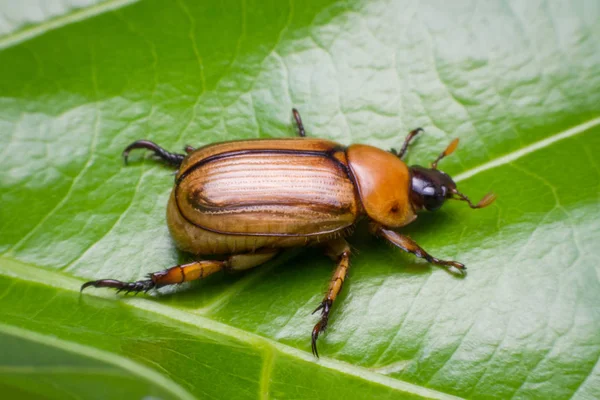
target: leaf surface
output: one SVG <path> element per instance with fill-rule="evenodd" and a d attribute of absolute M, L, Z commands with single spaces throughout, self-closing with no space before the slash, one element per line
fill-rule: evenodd
<path fill-rule="evenodd" d="M 0 384 L 4 392 L 34 398 L 118 397 L 122 393 L 170 398 L 477 398 L 600 398 L 600 283 L 599 279 L 600 151 L 600 8 L 592 1 L 409 2 L 405 1 L 211 2 L 63 1 L 61 8 L 0 6 L 0 254 Z M 371 238 L 361 226 L 350 240 L 354 250 L 350 277 L 334 308 L 328 331 L 320 340 L 320 361 L 310 355 L 310 331 L 316 320 L 311 313 L 320 300 L 333 268 L 317 249 L 293 251 L 260 268 L 237 275 L 218 274 L 200 282 L 162 289 L 158 295 L 125 299 L 102 289 L 79 296 L 77 287 L 86 280 L 109 277 L 128 281 L 190 259 L 173 246 L 163 219 L 173 173 L 140 153 L 132 153 L 130 165 L 124 166 L 119 154 L 128 143 L 145 137 L 173 150 L 231 139 L 293 136 L 291 107 L 300 109 L 308 135 L 349 143 L 357 142 L 397 149 L 407 131 L 421 125 L 426 131 L 410 148 L 408 162 L 428 165 L 455 136 L 461 138 L 457 151 L 439 164 L 474 201 L 492 189 L 499 199 L 487 209 L 474 211 L 455 201 L 436 213 L 421 216 L 404 231 L 436 257 L 463 261 L 469 268 L 467 279 L 459 279 Z"/>

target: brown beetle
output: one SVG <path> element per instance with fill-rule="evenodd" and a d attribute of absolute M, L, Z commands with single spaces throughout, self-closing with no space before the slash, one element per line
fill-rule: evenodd
<path fill-rule="evenodd" d="M 87 282 L 81 287 L 108 287 L 127 292 L 147 291 L 153 288 L 199 279 L 221 270 L 243 270 L 255 267 L 275 257 L 283 248 L 322 243 L 337 266 L 325 297 L 315 311 L 321 311 L 321 318 L 312 331 L 312 351 L 318 357 L 316 339 L 326 329 L 332 305 L 341 289 L 349 267 L 350 247 L 344 239 L 361 216 L 369 218 L 371 231 L 398 247 L 432 263 L 462 274 L 465 267 L 460 262 L 440 260 L 430 255 L 410 238 L 395 231 L 415 220 L 417 212 L 423 210 L 433 211 L 441 207 L 446 199 L 465 200 L 471 208 L 482 208 L 493 202 L 496 196 L 490 193 L 475 205 L 456 188 L 454 181 L 445 173 L 437 170 L 437 163 L 456 149 L 457 138 L 439 155 L 430 168 L 408 166 L 401 160 L 412 138 L 423 130 L 417 129 L 409 133 L 400 151 L 385 151 L 368 145 L 356 144 L 346 147 L 327 140 L 306 138 L 299 113 L 294 108 L 293 113 L 297 124 L 300 138 L 233 141 L 208 145 L 198 149 L 186 146 L 187 155 L 171 153 L 152 142 L 144 140 L 133 142 L 122 152 L 126 163 L 131 149 L 147 148 L 165 162 L 179 168 L 167 208 L 167 220 L 170 233 L 181 250 L 197 255 L 228 255 L 223 260 L 200 260 L 150 274 L 149 279 L 132 282 L 105 279 Z"/>

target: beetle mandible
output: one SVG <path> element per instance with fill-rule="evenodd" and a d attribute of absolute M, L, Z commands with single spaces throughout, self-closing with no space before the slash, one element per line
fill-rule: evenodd
<path fill-rule="evenodd" d="M 299 111 L 292 109 L 298 130 L 298 138 L 241 140 L 212 144 L 196 149 L 186 145 L 184 154 L 171 153 L 151 141 L 139 140 L 127 146 L 123 153 L 125 163 L 132 149 L 149 149 L 164 162 L 178 168 L 167 208 L 167 223 L 175 243 L 181 250 L 197 255 L 226 255 L 222 260 L 200 260 L 149 274 L 148 279 L 128 283 L 107 278 L 82 284 L 82 290 L 89 286 L 114 288 L 118 291 L 137 292 L 203 278 L 220 270 L 243 270 L 255 267 L 273 258 L 284 248 L 323 243 L 327 255 L 336 262 L 336 268 L 324 298 L 314 312 L 321 311 L 320 321 L 313 327 L 311 344 L 314 355 L 318 357 L 316 342 L 319 334 L 326 329 L 332 306 L 343 285 L 349 267 L 350 247 L 344 238 L 350 234 L 359 217 L 367 216 L 371 232 L 403 250 L 461 275 L 466 268 L 462 263 L 438 259 L 429 254 L 410 238 L 395 231 L 415 220 L 420 210 L 435 211 L 448 199 L 464 200 L 472 209 L 486 207 L 494 201 L 495 195 L 489 192 L 476 205 L 458 190 L 454 181 L 445 173 L 437 169 L 437 163 L 456 149 L 459 139 L 453 140 L 428 168 L 406 165 L 402 160 L 411 141 L 423 129 L 419 128 L 409 132 L 400 150 L 385 151 L 368 145 L 356 144 L 346 147 L 328 140 L 306 138 Z"/>

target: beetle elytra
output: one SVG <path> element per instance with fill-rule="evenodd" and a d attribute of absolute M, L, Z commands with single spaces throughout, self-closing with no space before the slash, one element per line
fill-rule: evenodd
<path fill-rule="evenodd" d="M 406 165 L 402 160 L 410 142 L 422 129 L 414 129 L 406 138 L 400 151 L 385 151 L 368 145 L 356 144 L 346 147 L 328 140 L 306 138 L 299 113 L 294 108 L 293 113 L 298 128 L 299 138 L 243 140 L 212 144 L 196 149 L 186 145 L 185 154 L 172 153 L 149 141 L 139 140 L 128 146 L 123 153 L 126 163 L 130 150 L 143 148 L 150 150 L 164 162 L 178 168 L 167 208 L 167 221 L 170 232 L 179 249 L 197 255 L 223 255 L 221 260 L 199 260 L 150 274 L 149 279 L 132 282 L 104 279 L 87 282 L 81 287 L 107 287 L 128 292 L 137 292 L 203 278 L 220 270 L 243 270 L 255 267 L 273 258 L 284 248 L 321 244 L 336 263 L 336 268 L 324 298 L 314 312 L 320 311 L 320 319 L 312 331 L 312 352 L 318 357 L 316 342 L 319 334 L 326 329 L 332 305 L 342 287 L 349 267 L 350 247 L 344 239 L 360 217 L 368 217 L 371 232 L 404 250 L 455 273 L 463 273 L 465 266 L 458 262 L 438 259 L 429 254 L 410 238 L 395 231 L 415 220 L 420 210 L 435 211 L 448 199 L 463 200 L 472 208 L 486 207 L 494 201 L 496 195 L 489 193 L 475 205 L 456 188 L 454 181 L 436 167 L 439 161 L 453 152 L 459 141 L 455 138 L 428 168 Z"/>

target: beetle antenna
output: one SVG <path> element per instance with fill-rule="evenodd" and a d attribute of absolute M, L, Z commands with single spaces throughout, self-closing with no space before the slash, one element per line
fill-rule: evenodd
<path fill-rule="evenodd" d="M 477 204 L 473 204 L 468 197 L 454 188 L 451 192 L 459 198 L 453 198 L 458 200 L 465 201 L 469 204 L 470 208 L 475 209 L 487 207 L 489 205 L 495 200 L 497 196 L 492 192 L 487 193 Z"/>
<path fill-rule="evenodd" d="M 455 151 L 457 147 L 459 142 L 459 138 L 455 138 L 447 147 L 436 159 L 431 165 L 432 170 L 433 169 L 437 169 L 437 165 L 439 161 L 446 157 L 450 155 Z"/>

